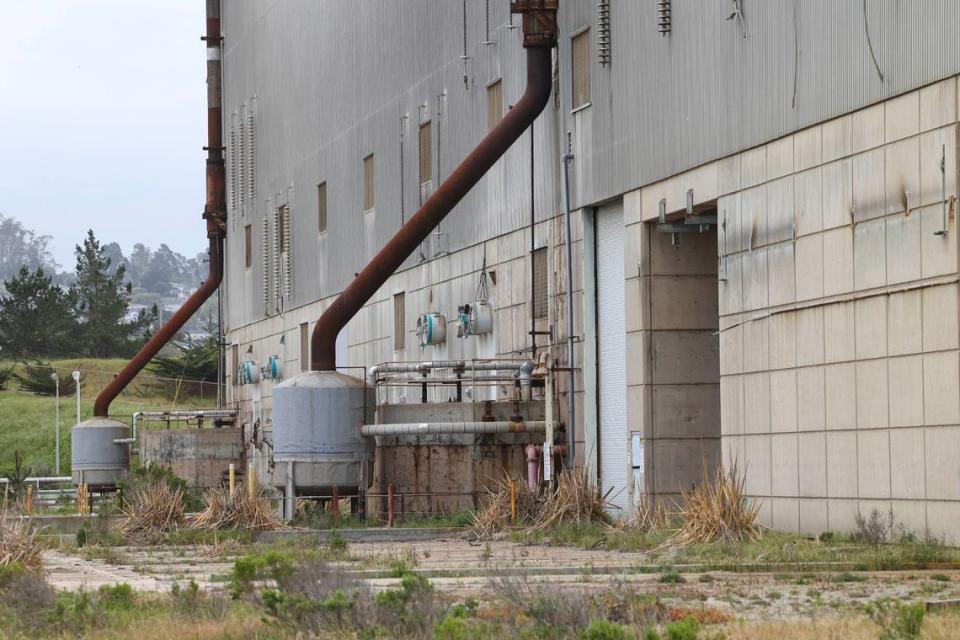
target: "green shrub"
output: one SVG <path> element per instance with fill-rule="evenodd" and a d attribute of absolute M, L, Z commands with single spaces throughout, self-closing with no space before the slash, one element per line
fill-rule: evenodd
<path fill-rule="evenodd" d="M 163 465 L 150 464 L 146 466 L 135 465 L 118 483 L 121 496 L 132 496 L 138 489 L 159 483 L 166 484 L 171 491 L 175 492 L 179 490 L 183 490 L 183 503 L 185 511 L 190 512 L 200 511 L 205 507 L 205 503 L 200 493 L 195 487 L 191 487 L 186 480 L 176 475 L 169 466 Z"/>
<path fill-rule="evenodd" d="M 666 628 L 666 640 L 696 640 L 700 631 L 700 623 L 692 616 L 686 617 L 686 619 L 668 624 Z"/>
<path fill-rule="evenodd" d="M 262 554 L 247 555 L 236 560 L 230 575 L 230 593 L 232 597 L 237 598 L 252 591 L 253 581 L 262 580 L 268 578 L 279 581 L 293 573 L 294 567 L 292 558 L 288 553 L 272 550 Z"/>
<path fill-rule="evenodd" d="M 98 603 L 106 609 L 127 610 L 133 608 L 135 601 L 135 597 L 133 589 L 128 583 L 122 583 L 114 586 L 107 585 L 101 586 L 98 591 Z"/>
<path fill-rule="evenodd" d="M 667 584 L 674 584 L 685 583 L 686 579 L 675 570 L 673 569 L 669 569 L 662 574 L 659 580 L 660 583 Z"/>
<path fill-rule="evenodd" d="M 591 623 L 589 627 L 579 634 L 580 640 L 626 640 L 629 636 L 626 628 L 618 624 L 603 620 L 596 620 Z"/>
<path fill-rule="evenodd" d="M 913 640 L 920 637 L 925 610 L 923 603 L 909 604 L 895 604 L 888 601 L 881 601 L 867 606 L 866 611 L 868 615 L 881 629 L 878 639 L 883 640 Z"/>

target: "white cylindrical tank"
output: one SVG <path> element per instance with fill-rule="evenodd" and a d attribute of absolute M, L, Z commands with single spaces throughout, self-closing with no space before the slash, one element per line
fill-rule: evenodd
<path fill-rule="evenodd" d="M 83 482 L 94 488 L 112 488 L 117 486 L 117 482 L 128 469 L 130 464 L 128 444 L 117 444 L 113 440 L 128 438 L 130 434 L 130 427 L 124 423 L 107 418 L 95 417 L 72 426 L 71 432 L 71 467 L 74 484 Z"/>
<path fill-rule="evenodd" d="M 375 409 L 375 391 L 361 379 L 333 371 L 311 371 L 292 378 L 276 386 L 273 391 L 273 457 L 276 462 L 294 462 L 294 480 L 298 491 L 310 490 L 322 494 L 337 486 L 342 494 L 357 488 L 366 489 L 374 443 L 359 433 L 365 420 L 372 420 Z M 284 474 L 275 474 L 277 486 L 285 486 Z"/>

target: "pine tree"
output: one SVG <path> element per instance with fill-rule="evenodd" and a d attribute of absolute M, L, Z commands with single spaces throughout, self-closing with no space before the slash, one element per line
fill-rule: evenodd
<path fill-rule="evenodd" d="M 149 313 L 141 311 L 132 319 L 128 319 L 130 299 L 132 288 L 129 282 L 125 283 L 126 268 L 123 264 L 113 268 L 104 248 L 90 230 L 82 246 L 76 246 L 77 265 L 74 289 L 82 322 L 81 326 L 82 344 L 85 355 L 104 358 L 131 355 L 143 342 L 157 315 L 156 307 Z"/>
<path fill-rule="evenodd" d="M 42 357 L 63 357 L 75 354 L 78 346 L 78 328 L 75 310 L 75 294 L 71 291 L 65 291 L 47 275 L 42 267 L 32 272 L 24 265 L 13 279 L 4 282 L 9 295 L 0 298 L 0 355 L 5 358 Z"/>

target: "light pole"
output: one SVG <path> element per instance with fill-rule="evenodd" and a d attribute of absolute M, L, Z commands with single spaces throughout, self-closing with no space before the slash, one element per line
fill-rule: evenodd
<path fill-rule="evenodd" d="M 57 373 L 53 372 L 50 377 L 55 382 L 56 410 L 56 427 L 55 466 L 55 475 L 59 477 L 60 475 L 60 462 L 61 458 L 60 449 L 60 410 L 59 387 L 59 377 Z"/>
<path fill-rule="evenodd" d="M 72 371 L 72 377 L 75 382 L 76 388 L 76 415 L 77 417 L 76 422 L 78 425 L 81 421 L 80 396 L 80 379 L 81 375 L 79 370 Z"/>

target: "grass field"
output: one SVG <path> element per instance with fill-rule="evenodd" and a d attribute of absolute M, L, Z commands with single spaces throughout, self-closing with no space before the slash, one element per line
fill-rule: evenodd
<path fill-rule="evenodd" d="M 21 452 L 24 466 L 32 475 L 51 475 L 55 467 L 56 402 L 54 397 L 40 396 L 19 391 L 15 381 L 11 380 L 6 391 L 0 391 L 0 476 L 13 468 L 15 452 Z M 135 411 L 204 408 L 213 408 L 215 404 L 215 385 L 207 385 L 208 392 L 203 399 L 195 395 L 184 396 L 182 392 L 176 400 L 174 385 L 157 386 L 155 379 L 149 374 L 141 374 L 128 389 L 111 405 L 111 416 L 129 423 L 132 415 Z M 81 420 L 91 417 L 96 396 L 127 360 L 71 359 L 51 362 L 62 379 L 68 379 L 73 370 L 81 370 Z M 61 423 L 61 473 L 70 474 L 70 429 L 76 421 L 76 401 L 74 395 L 60 397 Z"/>

